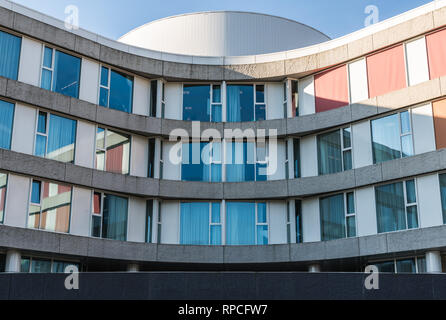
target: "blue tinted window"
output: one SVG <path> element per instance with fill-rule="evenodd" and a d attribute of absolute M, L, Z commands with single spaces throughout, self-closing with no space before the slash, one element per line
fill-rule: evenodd
<path fill-rule="evenodd" d="M 101 83 L 99 83 L 103 86 L 108 87 L 109 83 L 108 84 L 109 76 L 109 69 L 105 67 L 102 67 L 101 70 Z"/>
<path fill-rule="evenodd" d="M 221 245 L 222 243 L 221 236 L 222 232 L 222 228 L 221 225 L 212 225 L 211 228 L 211 232 L 210 230 L 211 235 L 210 244 L 213 245 Z"/>
<path fill-rule="evenodd" d="M 336 239 L 345 238 L 345 220 L 344 199 L 344 195 L 342 194 L 337 195 L 323 198 L 320 199 L 321 232 L 321 237 L 322 241 L 332 240 Z"/>
<path fill-rule="evenodd" d="M 109 106 L 108 105 L 108 96 L 109 90 L 101 87 L 100 90 L 99 105 L 105 107 Z"/>
<path fill-rule="evenodd" d="M 48 133 L 47 132 L 46 125 L 47 127 L 47 113 L 45 112 L 39 112 L 38 121 L 38 125 L 37 132 L 44 134 Z"/>
<path fill-rule="evenodd" d="M 38 204 L 40 203 L 41 195 L 41 182 L 39 181 L 34 181 L 33 180 L 32 185 L 31 202 L 34 203 Z"/>
<path fill-rule="evenodd" d="M 213 105 L 212 108 L 212 122 L 222 122 L 222 106 L 220 105 Z"/>
<path fill-rule="evenodd" d="M 221 223 L 221 216 L 220 207 L 220 203 L 212 203 L 212 223 Z"/>
<path fill-rule="evenodd" d="M 0 31 L 0 76 L 12 79 L 17 80 L 21 46 L 21 38 L 2 31 Z"/>
<path fill-rule="evenodd" d="M 266 223 L 267 221 L 266 204 L 267 203 L 258 203 L 257 206 L 257 223 Z"/>
<path fill-rule="evenodd" d="M 14 113 L 14 104 L 10 103 L 0 100 L 0 148 L 6 149 L 10 149 L 12 134 L 13 123 Z"/>
<path fill-rule="evenodd" d="M 219 85 L 213 85 L 213 103 L 221 103 L 221 86 Z"/>
<path fill-rule="evenodd" d="M 266 225 L 258 225 L 257 228 L 257 245 L 267 245 L 268 243 L 268 226 Z"/>
<path fill-rule="evenodd" d="M 126 241 L 127 237 L 127 221 L 128 199 L 118 196 L 105 194 L 103 202 L 103 214 L 102 237 L 104 238 L 123 241 Z"/>
<path fill-rule="evenodd" d="M 390 160 L 401 158 L 401 144 L 399 122 L 399 114 L 395 114 L 383 118 L 374 120 L 371 122 L 372 130 L 372 143 L 373 151 L 374 163 L 378 163 Z"/>
<path fill-rule="evenodd" d="M 256 85 L 256 103 L 264 103 L 265 101 L 264 89 L 264 85 Z"/>
<path fill-rule="evenodd" d="M 256 244 L 256 236 L 255 238 L 256 231 L 255 208 L 255 203 L 239 202 L 227 202 L 226 207 L 226 245 L 252 245 Z"/>
<path fill-rule="evenodd" d="M 71 97 L 78 98 L 79 90 L 81 59 L 65 53 L 56 50 L 55 57 L 54 75 L 53 86 L 53 91 L 66 95 Z"/>
<path fill-rule="evenodd" d="M 201 142 L 203 143 L 197 143 L 183 144 L 182 153 L 182 181 L 209 181 L 209 169 L 210 151 L 207 143 Z M 206 161 L 206 165 L 202 159 L 202 154 Z"/>
<path fill-rule="evenodd" d="M 46 47 L 45 46 L 44 53 L 43 66 L 47 68 L 52 68 L 53 50 L 52 48 Z"/>
<path fill-rule="evenodd" d="M 181 214 L 180 237 L 180 244 L 191 245 L 209 245 L 209 203 L 205 202 L 201 203 L 197 202 L 198 203 L 181 203 Z"/>
<path fill-rule="evenodd" d="M 410 181 L 406 181 L 406 187 L 407 199 L 407 203 L 414 203 L 417 201 L 416 198 L 415 184 L 415 180 L 408 180 Z"/>
<path fill-rule="evenodd" d="M 402 182 L 380 186 L 375 188 L 376 200 L 377 219 L 378 227 L 378 233 L 389 232 L 406 229 L 406 218 L 405 209 L 404 190 Z"/>
<path fill-rule="evenodd" d="M 42 69 L 41 87 L 42 88 L 47 90 L 51 90 L 52 72 L 46 69 Z"/>
<path fill-rule="evenodd" d="M 227 116 L 228 122 L 233 122 L 254 121 L 254 90 L 252 85 L 227 85 Z"/>
<path fill-rule="evenodd" d="M 118 110 L 130 113 L 132 112 L 133 84 L 133 78 L 129 76 L 119 73 L 111 69 L 110 83 L 110 87 L 109 108 Z"/>
<path fill-rule="evenodd" d="M 183 92 L 183 120 L 210 122 L 210 85 L 184 85 Z"/>
<path fill-rule="evenodd" d="M 233 182 L 254 181 L 255 177 L 255 166 L 253 157 L 254 153 L 254 143 L 249 142 L 232 142 L 227 144 L 226 163 L 226 181 Z"/>
<path fill-rule="evenodd" d="M 77 121 L 51 114 L 49 126 L 48 139 L 47 158 L 64 162 L 74 162 L 74 152 L 76 133 L 76 129 Z"/>
<path fill-rule="evenodd" d="M 257 121 L 261 121 L 266 120 L 266 105 L 264 104 L 256 104 L 255 111 L 255 120 Z"/>
<path fill-rule="evenodd" d="M 38 135 L 36 135 L 36 142 L 35 151 L 35 155 L 41 157 L 45 157 L 46 151 L 46 144 L 47 140 L 46 136 Z"/>

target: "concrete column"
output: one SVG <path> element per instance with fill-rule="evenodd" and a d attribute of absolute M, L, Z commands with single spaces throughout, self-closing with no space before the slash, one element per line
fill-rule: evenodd
<path fill-rule="evenodd" d="M 426 252 L 426 271 L 429 273 L 441 273 L 442 271 L 442 267 L 441 256 L 439 251 L 429 251 L 431 252 Z"/>
<path fill-rule="evenodd" d="M 6 258 L 6 262 L 5 271 L 11 273 L 16 273 L 20 272 L 21 264 L 21 254 L 19 251 L 15 250 L 8 250 L 7 253 Z"/>
<path fill-rule="evenodd" d="M 135 263 L 131 263 L 133 264 L 128 264 L 127 267 L 127 272 L 134 273 L 139 272 L 139 265 Z"/>
<path fill-rule="evenodd" d="M 317 273 L 321 272 L 321 269 L 320 264 L 313 264 L 311 265 L 310 265 L 308 270 L 309 270 L 310 273 Z"/>

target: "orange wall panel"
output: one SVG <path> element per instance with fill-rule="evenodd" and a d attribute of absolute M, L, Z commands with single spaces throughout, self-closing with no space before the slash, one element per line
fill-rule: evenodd
<path fill-rule="evenodd" d="M 437 149 L 446 148 L 446 99 L 442 99 L 433 103 L 433 111 L 434 121 L 435 133 Z"/>
<path fill-rule="evenodd" d="M 371 98 L 377 96 L 401 89 L 406 87 L 406 75 L 403 44 L 386 50 L 367 57 L 367 68 L 369 88 L 369 95 Z"/>
<path fill-rule="evenodd" d="M 343 66 L 324 72 L 315 76 L 314 82 L 315 84 L 315 100 L 316 112 L 321 112 L 349 105 L 348 90 L 347 68 L 345 64 Z"/>
<path fill-rule="evenodd" d="M 445 29 L 426 36 L 426 40 L 428 56 L 429 67 L 430 79 L 434 79 L 446 75 L 446 29 Z"/>

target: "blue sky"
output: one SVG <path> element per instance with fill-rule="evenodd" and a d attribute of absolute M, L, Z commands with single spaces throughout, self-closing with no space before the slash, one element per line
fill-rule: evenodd
<path fill-rule="evenodd" d="M 79 21 L 82 28 L 98 33 L 109 38 L 116 39 L 136 27 L 151 21 L 165 17 L 184 13 L 214 10 L 229 10 L 252 11 L 281 16 L 307 24 L 323 32 L 332 38 L 336 38 L 364 27 L 364 21 L 367 16 L 364 11 L 368 5 L 374 5 L 378 7 L 380 21 L 430 2 L 430 0 L 305 0 L 171 0 L 37 0 L 13 0 L 18 3 L 63 20 L 65 19 L 64 11 L 66 6 L 72 4 L 79 8 Z"/>

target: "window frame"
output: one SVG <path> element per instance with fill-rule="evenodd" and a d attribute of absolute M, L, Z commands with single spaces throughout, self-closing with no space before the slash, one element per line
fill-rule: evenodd
<path fill-rule="evenodd" d="M 419 261 L 425 259 L 425 256 L 409 256 L 411 257 L 406 257 L 391 259 L 385 259 L 373 260 L 368 263 L 368 265 L 376 265 L 376 264 L 392 262 L 394 267 L 394 274 L 398 274 L 397 262 L 399 261 L 410 260 L 410 259 L 414 260 L 415 266 L 415 274 L 420 274 L 419 265 Z M 406 274 L 404 273 L 399 273 L 402 274 Z"/>
<path fill-rule="evenodd" d="M 93 168 L 96 170 L 104 172 L 111 172 L 106 170 L 107 160 L 107 133 L 110 131 L 116 134 L 117 134 L 128 137 L 129 143 L 129 156 L 128 169 L 128 173 L 125 174 L 121 173 L 119 174 L 126 175 L 130 175 L 131 153 L 133 135 L 119 130 L 111 129 L 109 127 L 98 124 L 97 126 L 96 124 L 95 143 L 94 164 Z M 98 128 L 104 130 L 104 147 L 100 148 L 97 147 Z M 104 159 L 103 168 L 102 170 L 97 168 L 97 161 L 96 157 L 98 151 L 100 151 L 104 152 Z"/>
<path fill-rule="evenodd" d="M 135 83 L 135 79 L 136 75 L 128 72 L 119 68 L 116 68 L 106 64 L 101 63 L 99 66 L 99 72 L 97 100 L 97 104 L 102 107 L 118 111 L 125 112 L 131 114 L 133 113 L 134 101 Z M 131 104 L 129 107 L 130 111 L 123 111 L 112 108 L 110 108 L 111 82 L 111 78 L 112 72 L 119 74 L 124 77 L 132 77 L 132 90 L 131 97 L 132 99 Z M 107 91 L 107 106 L 100 105 L 100 96 L 101 88 L 106 89 Z M 108 81 L 107 86 L 101 85 L 102 69 L 104 68 L 108 70 Z"/>
<path fill-rule="evenodd" d="M 352 126 L 351 125 L 347 126 L 343 126 L 339 128 L 333 130 L 333 129 L 326 130 L 317 134 L 316 136 L 318 164 L 318 176 L 321 176 L 329 174 L 333 174 L 346 171 L 353 170 L 355 169 L 354 163 L 353 140 L 353 135 Z M 319 137 L 323 135 L 333 133 L 337 131 L 339 133 L 340 143 L 341 171 L 324 174 L 320 174 L 319 141 Z M 348 152 L 350 150 L 352 169 L 345 169 L 344 153 Z M 344 147 L 344 138 L 343 134 L 345 129 L 350 129 L 350 147 Z M 300 146 L 300 138 L 295 138 L 292 140 L 299 140 L 299 148 Z M 301 155 L 300 150 L 299 151 L 299 155 Z M 299 168 L 300 170 L 300 165 Z"/>
<path fill-rule="evenodd" d="M 92 190 L 92 208 L 91 219 L 90 233 L 90 237 L 98 239 L 102 239 L 103 216 L 103 210 L 104 194 L 103 192 L 99 192 Z M 96 217 L 100 218 L 99 235 L 98 237 L 97 237 L 93 235 L 94 217 Z M 95 194 L 99 194 L 100 198 L 100 213 L 95 213 L 94 210 L 94 198 Z"/>

